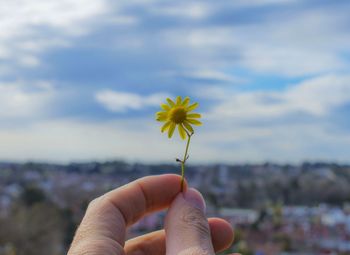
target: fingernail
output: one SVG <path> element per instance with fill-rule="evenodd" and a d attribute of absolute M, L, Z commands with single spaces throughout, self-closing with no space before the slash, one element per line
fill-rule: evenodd
<path fill-rule="evenodd" d="M 202 211 L 205 212 L 206 208 L 206 205 L 204 200 L 203 197 L 200 192 L 193 188 L 190 188 L 185 191 L 183 196 L 186 201 Z"/>

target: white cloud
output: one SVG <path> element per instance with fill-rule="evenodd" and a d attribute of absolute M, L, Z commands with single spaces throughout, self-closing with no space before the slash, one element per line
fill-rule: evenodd
<path fill-rule="evenodd" d="M 331 112 L 336 107 L 344 104 L 350 102 L 350 76 L 345 76 L 327 75 L 307 80 L 289 87 L 285 91 L 279 92 L 250 92 L 222 93 L 221 101 L 208 114 L 209 118 L 217 119 L 226 118 L 251 120 L 265 118 L 276 118 L 286 116 L 293 113 L 303 113 L 319 117 L 321 117 Z"/>
<path fill-rule="evenodd" d="M 153 14 L 165 16 L 175 16 L 181 18 L 200 19 L 208 17 L 209 14 L 210 16 L 210 8 L 213 6 L 209 6 L 203 2 L 191 2 L 187 1 L 183 2 L 178 2 L 178 1 L 173 3 L 164 5 L 154 5 L 150 10 Z"/>
<path fill-rule="evenodd" d="M 232 5 L 236 7 L 243 7 L 256 6 L 275 5 L 281 5 L 293 3 L 298 2 L 298 0 L 252 0 L 248 1 L 242 0 L 234 0 L 236 1 L 232 1 L 231 4 Z"/>
<path fill-rule="evenodd" d="M 74 1 L 70 0 L 56 1 L 52 0 L 44 1 L 37 1 L 15 0 L 7 4 L 2 4 L 0 11 L 1 22 L 0 23 L 0 38 L 11 38 L 31 34 L 35 26 L 45 26 L 54 29 L 63 29 L 62 33 L 68 30 L 67 29 L 73 32 L 81 29 L 80 25 L 82 21 L 89 19 L 106 11 L 106 2 L 101 0 L 95 1 L 86 1 L 80 0 Z"/>
<path fill-rule="evenodd" d="M 58 38 L 59 36 L 55 38 L 48 38 L 43 36 L 43 38 L 36 38 L 35 41 L 30 38 L 18 40 L 15 41 L 15 47 L 21 51 L 26 52 L 39 53 L 53 47 L 67 47 L 71 46 L 70 42 L 63 38 Z"/>
<path fill-rule="evenodd" d="M 27 67 L 36 67 L 40 64 L 40 60 L 38 58 L 31 55 L 22 55 L 21 57 L 20 55 L 18 59 L 20 64 Z"/>
<path fill-rule="evenodd" d="M 295 163 L 304 160 L 331 160 L 348 161 L 350 137 L 331 130 L 335 127 L 327 121 L 327 116 L 334 108 L 350 101 L 350 76 L 329 75 L 307 80 L 292 86 L 281 92 L 256 92 L 216 93 L 217 106 L 203 114 L 204 127 L 198 127 L 192 141 L 190 153 L 192 163 L 221 162 L 239 163 L 244 162 L 259 162 L 267 160 Z M 11 129 L 0 127 L 0 138 L 2 146 L 0 148 L 0 160 L 48 160 L 58 162 L 101 160 L 120 158 L 132 161 L 161 162 L 173 162 L 174 158 L 180 156 L 185 143 L 176 136 L 171 140 L 159 132 L 159 124 L 153 120 L 153 115 L 119 120 L 99 122 L 61 119 L 41 120 Z M 53 87 L 48 83 L 38 83 L 35 90 L 27 91 L 23 86 L 16 84 L 0 85 L 0 99 L 1 104 L 0 118 L 5 119 L 10 116 L 20 118 L 38 116 L 48 109 Z M 165 95 L 153 94 L 145 96 L 137 94 L 105 91 L 101 104 L 113 111 L 124 111 L 157 105 L 163 100 Z M 320 121 L 305 122 L 299 119 L 289 122 L 284 121 L 278 124 L 266 123 L 266 119 L 285 117 L 294 112 L 302 112 L 319 117 Z M 256 122 L 252 125 L 249 121 Z"/>
<path fill-rule="evenodd" d="M 129 15 L 119 15 L 117 16 L 111 17 L 106 20 L 107 25 L 108 24 L 121 25 L 135 25 L 139 23 L 139 21 L 137 17 Z"/>
<path fill-rule="evenodd" d="M 195 66 L 204 69 L 225 69 L 241 67 L 266 74 L 284 75 L 293 77 L 297 76 L 314 75 L 348 70 L 349 61 L 343 58 L 343 53 L 349 51 L 348 44 L 350 36 L 345 25 L 347 23 L 348 11 L 337 8 L 327 10 L 319 8 L 309 9 L 305 8 L 297 12 L 284 10 L 273 12 L 265 16 L 260 22 L 230 24 L 222 25 L 213 24 L 209 26 L 196 26 L 176 27 L 162 32 L 161 39 L 171 47 L 178 50 L 183 57 L 183 65 L 188 68 Z M 225 9 L 225 4 L 220 7 Z"/>
<path fill-rule="evenodd" d="M 160 133 L 158 124 L 151 118 L 147 119 L 141 118 L 130 120 L 120 120 L 105 122 L 84 122 L 72 120 L 54 120 L 42 122 L 38 122 L 28 127 L 9 130 L 2 130 L 0 127 L 0 138 L 2 146 L 0 146 L 0 160 L 48 160 L 58 162 L 66 162 L 84 160 L 93 160 L 122 159 L 134 161 L 158 162 L 165 161 L 173 163 L 184 145 L 182 139 L 169 140 L 165 135 Z"/>
<path fill-rule="evenodd" d="M 201 79 L 208 79 L 219 80 L 229 82 L 233 82 L 238 80 L 231 76 L 221 72 L 209 70 L 200 70 L 188 74 L 189 78 L 190 77 Z"/>
<path fill-rule="evenodd" d="M 175 158 L 180 156 L 186 143 L 177 136 L 169 140 L 166 135 L 160 133 L 158 124 L 151 117 L 101 122 L 84 122 L 73 120 L 62 119 L 40 122 L 24 127 L 19 127 L 9 130 L 0 128 L 0 138 L 2 146 L 0 146 L 0 160 L 32 160 L 62 162 L 121 159 L 132 161 L 155 162 L 164 162 L 175 163 Z M 190 151 L 190 163 L 226 162 L 234 163 L 271 161 L 295 163 L 304 160 L 331 160 L 348 161 L 350 137 L 334 132 L 329 132 L 326 126 L 315 123 L 296 123 L 292 125 L 271 127 L 235 125 L 227 126 L 223 123 L 206 120 L 203 127 L 199 127 L 192 140 Z"/>
<path fill-rule="evenodd" d="M 105 0 L 88 1 L 82 0 L 65 0 L 59 1 L 49 0 L 45 1 L 27 0 L 14 0 L 0 6 L 0 56 L 6 60 L 17 61 L 20 65 L 28 67 L 36 67 L 41 63 L 38 57 L 38 53 L 55 46 L 67 46 L 69 43 L 69 38 L 87 33 L 93 28 L 94 19 L 100 15 L 107 13 L 108 9 Z"/>
<path fill-rule="evenodd" d="M 328 8 L 323 7 L 293 9 L 281 8 L 275 11 L 271 10 L 257 22 L 242 23 L 238 14 L 237 21 L 220 21 L 220 17 L 208 18 L 232 8 L 239 14 L 239 10 L 251 6 L 297 4 L 299 0 L 288 0 L 238 1 L 217 3 L 207 2 L 181 1 L 174 4 L 158 1 L 133 1 L 113 4 L 106 0 L 70 0 L 54 1 L 16 0 L 0 7 L 0 56 L 6 59 L 11 59 L 28 66 L 34 66 L 40 64 L 38 52 L 53 47 L 66 47 L 70 45 L 71 38 L 87 33 L 101 25 L 118 24 L 122 26 L 134 26 L 125 33 L 117 33 L 115 47 L 143 49 L 148 47 L 147 40 L 151 39 L 152 44 L 156 45 L 153 40 L 162 41 L 162 47 L 176 54 L 176 62 L 185 67 L 212 70 L 222 70 L 237 67 L 244 67 L 258 72 L 292 76 L 312 75 L 348 69 L 349 62 L 341 57 L 341 53 L 348 51 L 349 34 L 346 29 L 348 10 L 339 8 Z M 142 23 L 143 13 L 124 11 L 135 7 L 146 7 L 149 15 L 168 16 L 176 21 L 185 18 L 204 21 L 204 25 L 200 23 L 183 25 L 180 21 L 178 25 L 154 27 L 150 39 L 135 26 Z"/>
<path fill-rule="evenodd" d="M 181 76 L 192 79 L 196 79 L 205 81 L 205 80 L 209 81 L 218 82 L 222 82 L 234 84 L 241 84 L 245 82 L 246 82 L 246 80 L 242 78 L 231 75 L 228 74 L 224 72 L 207 69 L 204 69 L 200 70 L 196 70 L 187 72 L 179 73 L 174 74 L 178 76 L 182 77 Z"/>
<path fill-rule="evenodd" d="M 245 47 L 242 52 L 242 66 L 246 67 L 255 71 L 262 73 L 277 73 L 292 77 L 295 76 L 301 76 L 311 74 L 315 74 L 327 72 L 330 70 L 341 70 L 346 67 L 346 63 L 338 56 L 336 52 L 321 52 L 316 49 L 299 48 L 280 45 L 275 47 L 271 44 L 262 45 L 257 45 L 249 47 Z"/>
<path fill-rule="evenodd" d="M 350 137 L 337 132 L 332 132 L 331 124 L 321 123 L 305 123 L 299 122 L 280 125 L 263 125 L 263 121 L 255 126 L 232 121 L 215 122 L 208 120 L 204 124 L 211 126 L 211 130 L 201 131 L 197 133 L 196 141 L 203 147 L 211 150 L 212 155 L 206 155 L 202 157 L 215 162 L 229 162 L 233 163 L 250 162 L 262 162 L 269 161 L 286 163 L 298 163 L 305 160 L 326 161 L 338 161 L 348 162 Z M 199 155 L 204 152 L 200 149 L 196 148 L 192 150 L 199 150 Z"/>
<path fill-rule="evenodd" d="M 317 77 L 317 78 L 304 81 L 296 86 L 291 87 L 286 93 L 285 97 L 293 107 L 294 109 L 298 109 L 303 110 L 311 114 L 320 116 L 324 115 L 328 113 L 335 108 L 344 104 L 350 102 L 350 76 L 348 75 L 341 76 L 333 75 L 329 75 L 327 76 Z"/>
<path fill-rule="evenodd" d="M 295 163 L 304 160 L 331 160 L 348 161 L 350 137 L 331 130 L 335 127 L 327 121 L 327 116 L 334 108 L 350 101 L 350 76 L 341 76 L 329 75 L 307 80 L 292 86 L 281 92 L 256 92 L 216 93 L 217 106 L 203 114 L 203 126 L 197 128 L 191 144 L 190 155 L 191 163 L 222 162 L 236 163 L 247 162 L 259 162 L 267 160 Z M 128 119 L 96 122 L 67 119 L 56 119 L 40 120 L 10 129 L 0 126 L 0 160 L 47 160 L 59 162 L 119 159 L 134 161 L 159 162 L 173 162 L 174 158 L 180 156 L 185 144 L 177 135 L 171 140 L 159 131 L 159 124 L 153 120 L 153 116 L 133 117 Z M 7 118 L 7 113 L 18 118 L 36 116 L 49 108 L 52 86 L 48 83 L 36 83 L 36 90 L 27 91 L 23 86 L 17 84 L 0 86 L 0 100 L 2 104 L 0 118 Z M 108 91 L 99 92 L 101 103 L 108 109 L 114 111 L 124 111 L 157 105 L 163 100 L 165 95 L 155 94 L 144 96 L 137 94 Z M 321 118 L 320 121 L 305 122 L 299 119 L 289 122 L 284 121 L 278 124 L 266 123 L 265 119 L 285 117 L 294 112 L 304 112 Z M 249 121 L 256 122 L 252 125 Z"/>
<path fill-rule="evenodd" d="M 139 110 L 145 107 L 153 106 L 157 106 L 161 102 L 167 97 L 169 97 L 169 95 L 165 93 L 158 93 L 145 96 L 133 93 L 121 92 L 109 90 L 104 90 L 96 93 L 95 99 L 107 109 L 113 112 L 124 112 L 128 110 Z"/>
<path fill-rule="evenodd" d="M 166 52 L 169 65 L 158 67 L 151 61 L 157 71 L 172 69 L 172 74 L 196 79 L 224 81 L 231 84 L 240 82 L 233 74 L 245 68 L 268 75 L 272 73 L 277 76 L 319 76 L 297 84 L 292 84 L 283 91 L 235 91 L 231 88 L 198 86 L 199 90 L 190 92 L 218 103 L 203 114 L 204 126 L 198 129 L 191 145 L 191 162 L 222 161 L 234 162 L 271 160 L 292 161 L 307 159 L 331 159 L 348 160 L 350 137 L 332 131 L 333 126 L 327 118 L 338 107 L 350 102 L 350 79 L 348 75 L 324 75 L 330 73 L 348 72 L 349 62 L 343 53 L 348 53 L 350 37 L 347 28 L 348 9 L 322 7 L 312 8 L 280 8 L 260 13 L 256 18 L 242 17 L 239 8 L 246 11 L 249 6 L 291 4 L 299 0 L 265 0 L 197 3 L 193 2 L 166 3 L 158 0 L 125 1 L 126 11 L 106 0 L 66 0 L 58 1 L 14 0 L 0 6 L 0 57 L 3 63 L 0 67 L 0 75 L 8 75 L 15 64 L 30 67 L 39 67 L 43 52 L 54 47 L 68 47 L 75 43 L 72 39 L 90 32 L 100 26 L 110 26 L 122 28 L 123 33 L 116 32 L 116 40 L 110 44 L 119 49 L 115 53 L 122 52 L 121 58 L 130 55 L 120 49 L 128 49 L 136 56 L 145 57 L 137 68 L 148 62 L 147 57 L 158 58 L 156 54 Z M 162 161 L 171 162 L 184 149 L 181 140 L 170 141 L 159 133 L 159 128 L 153 117 L 128 119 L 105 122 L 48 119 L 44 122 L 39 116 L 49 115 L 56 92 L 49 84 L 29 84 L 24 81 L 10 84 L 0 83 L 0 122 L 6 123 L 16 120 L 25 120 L 25 127 L 17 126 L 11 130 L 0 126 L 0 159 L 31 159 L 60 161 L 123 158 L 131 160 Z M 95 100 L 111 112 L 123 112 L 157 106 L 167 95 L 160 93 L 146 95 L 108 90 L 101 90 L 96 93 Z M 221 12 L 228 13 L 232 7 L 238 15 L 230 19 L 220 20 Z M 298 114 L 310 116 L 313 120 L 306 123 L 298 118 Z M 132 13 L 141 6 L 148 11 Z M 11 66 L 5 62 L 11 60 Z"/>
<path fill-rule="evenodd" d="M 19 83 L 3 84 L 5 83 L 0 84 L 0 120 L 5 121 L 5 120 L 14 119 L 22 120 L 25 118 L 36 118 L 44 115 L 48 113 L 49 107 L 55 95 L 52 86 L 48 83 L 39 82 L 31 85 L 29 89 L 28 84 L 24 85 L 23 83 L 17 82 Z"/>

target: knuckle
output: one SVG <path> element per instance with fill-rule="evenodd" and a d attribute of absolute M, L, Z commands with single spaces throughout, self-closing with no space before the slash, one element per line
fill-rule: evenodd
<path fill-rule="evenodd" d="M 90 215 L 99 214 L 99 212 L 107 212 L 111 211 L 114 207 L 110 201 L 105 196 L 101 196 L 94 199 L 89 203 L 86 213 L 86 215 Z"/>
<path fill-rule="evenodd" d="M 199 209 L 195 208 L 190 208 L 190 207 L 183 211 L 183 212 L 181 216 L 181 223 L 182 221 L 181 227 L 187 230 L 188 228 L 193 229 L 198 233 L 201 239 L 208 239 L 210 236 L 209 224 L 203 212 Z"/>
<path fill-rule="evenodd" d="M 103 197 L 98 197 L 96 198 L 95 198 L 89 202 L 87 209 L 87 210 L 91 210 L 91 209 L 95 208 L 101 204 L 103 200 Z"/>

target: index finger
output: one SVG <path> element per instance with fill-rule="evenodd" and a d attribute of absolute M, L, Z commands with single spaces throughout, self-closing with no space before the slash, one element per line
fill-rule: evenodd
<path fill-rule="evenodd" d="M 108 238 L 116 241 L 124 247 L 126 231 L 126 227 L 132 224 L 148 213 L 163 209 L 169 206 L 172 201 L 180 191 L 180 187 L 181 177 L 173 174 L 164 174 L 166 175 L 151 176 L 145 177 L 132 182 L 117 189 L 113 190 L 98 198 L 92 201 L 89 205 L 85 215 L 78 229 L 74 239 L 73 244 L 85 239 L 96 238 Z"/>

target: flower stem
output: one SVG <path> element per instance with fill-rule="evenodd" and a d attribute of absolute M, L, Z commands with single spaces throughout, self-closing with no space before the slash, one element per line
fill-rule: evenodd
<path fill-rule="evenodd" d="M 191 138 L 191 137 L 193 134 L 194 133 L 190 133 L 186 132 L 188 137 L 188 138 L 185 151 L 184 157 L 182 161 L 180 161 L 181 163 L 181 177 L 182 175 L 181 184 L 181 192 L 183 192 L 184 179 L 185 171 L 185 162 L 187 161 L 188 157 L 188 151 Z"/>

